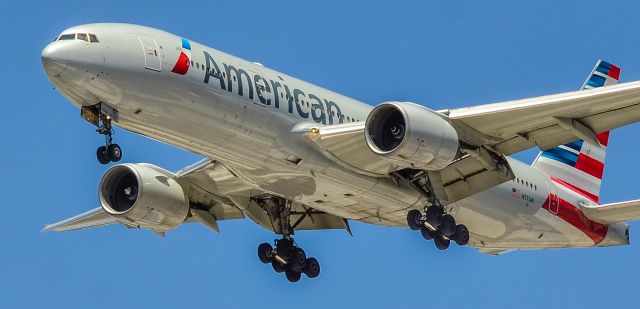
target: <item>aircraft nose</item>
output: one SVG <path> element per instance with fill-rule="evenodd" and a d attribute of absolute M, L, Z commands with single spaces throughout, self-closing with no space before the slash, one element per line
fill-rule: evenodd
<path fill-rule="evenodd" d="M 53 44 L 55 43 L 51 43 L 44 48 L 41 54 L 41 58 L 45 71 L 50 75 L 54 75 L 62 73 L 67 67 L 68 61 L 67 56 L 64 50 L 64 47 L 59 44 Z"/>

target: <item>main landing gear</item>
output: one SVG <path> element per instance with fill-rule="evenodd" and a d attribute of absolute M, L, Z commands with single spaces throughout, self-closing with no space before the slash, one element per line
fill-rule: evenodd
<path fill-rule="evenodd" d="M 443 206 L 437 205 L 433 205 L 425 208 L 424 215 L 420 210 L 414 209 L 409 211 L 407 215 L 407 223 L 412 230 L 420 230 L 423 237 L 427 240 L 434 240 L 435 246 L 442 251 L 448 248 L 452 240 L 462 246 L 467 245 L 469 241 L 469 232 L 465 225 L 461 224 L 456 224 L 455 219 L 449 214 L 445 214 Z"/>
<path fill-rule="evenodd" d="M 300 280 L 303 272 L 309 278 L 315 278 L 319 276 L 320 272 L 320 266 L 317 258 L 307 258 L 306 254 L 303 249 L 297 246 L 292 239 L 283 238 L 275 241 L 275 249 L 270 243 L 263 243 L 258 246 L 258 256 L 261 262 L 272 265 L 273 269 L 278 273 L 284 272 L 287 278 L 291 282 L 296 282 Z"/>
<path fill-rule="evenodd" d="M 291 282 L 296 282 L 300 280 L 303 273 L 309 278 L 315 278 L 319 276 L 320 272 L 320 266 L 318 260 L 312 257 L 308 258 L 304 250 L 297 245 L 291 237 L 297 224 L 290 225 L 291 202 L 281 198 L 275 197 L 259 198 L 256 201 L 268 214 L 275 232 L 282 235 L 282 239 L 278 239 L 274 241 L 274 246 L 268 243 L 263 243 L 258 246 L 258 257 L 261 262 L 265 264 L 271 264 L 274 270 L 278 273 L 285 273 L 287 279 Z M 300 218 L 297 223 L 303 221 Z"/>

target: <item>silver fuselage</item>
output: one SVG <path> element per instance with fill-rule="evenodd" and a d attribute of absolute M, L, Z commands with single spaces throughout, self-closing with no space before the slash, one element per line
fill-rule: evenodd
<path fill-rule="evenodd" d="M 410 186 L 396 183 L 391 178 L 365 176 L 339 166 L 312 147 L 306 139 L 291 129 L 302 123 L 326 125 L 365 120 L 372 106 L 191 41 L 189 53 L 193 64 L 184 75 L 171 72 L 183 49 L 181 37 L 157 29 L 127 24 L 89 24 L 66 29 L 63 33 L 96 33 L 99 43 L 70 40 L 52 42 L 43 50 L 43 61 L 47 74 L 58 90 L 76 105 L 85 106 L 103 102 L 119 111 L 114 123 L 124 129 L 144 135 L 222 162 L 246 184 L 261 192 L 274 194 L 347 219 L 388 226 L 406 226 L 407 209 L 423 207 L 424 201 L 420 193 Z M 471 246 L 503 249 L 577 247 L 627 244 L 626 226 L 622 224 L 608 226 L 603 234 L 595 236 L 576 227 L 557 215 L 557 210 L 542 207 L 552 193 L 573 205 L 590 202 L 580 195 L 554 184 L 549 177 L 514 159 L 509 159 L 517 180 L 510 181 L 448 206 L 458 222 L 466 225 L 471 232 Z M 153 42 L 158 46 L 155 55 L 144 46 Z"/>

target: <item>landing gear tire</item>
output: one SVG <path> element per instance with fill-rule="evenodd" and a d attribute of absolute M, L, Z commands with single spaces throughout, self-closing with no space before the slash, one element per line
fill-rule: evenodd
<path fill-rule="evenodd" d="M 279 261 L 275 260 L 271 261 L 272 267 L 276 273 L 281 273 L 285 271 L 285 266 L 282 265 Z"/>
<path fill-rule="evenodd" d="M 443 234 L 448 237 L 451 237 L 456 231 L 456 224 L 455 220 L 452 215 L 447 214 L 447 215 L 442 216 L 441 221 L 440 219 L 441 222 L 438 227 L 438 230 Z"/>
<path fill-rule="evenodd" d="M 470 235 L 468 230 L 465 225 L 460 224 L 456 226 L 456 231 L 454 235 L 454 240 L 458 245 L 463 246 L 467 245 L 469 241 Z"/>
<path fill-rule="evenodd" d="M 301 277 L 301 273 L 290 268 L 288 268 L 285 270 L 285 274 L 287 278 L 290 282 L 294 283 L 299 281 Z"/>
<path fill-rule="evenodd" d="M 439 226 L 441 224 L 444 211 L 441 206 L 431 206 L 426 209 L 426 220 L 431 224 L 435 226 Z"/>
<path fill-rule="evenodd" d="M 263 243 L 258 246 L 258 256 L 260 261 L 265 264 L 271 263 L 273 260 L 273 247 L 268 243 Z"/>
<path fill-rule="evenodd" d="M 99 162 L 100 163 L 104 165 L 104 164 L 108 164 L 111 161 L 109 155 L 108 151 L 106 146 L 101 146 L 97 148 L 96 153 L 97 158 Z"/>
<path fill-rule="evenodd" d="M 410 229 L 415 230 L 420 230 L 422 225 L 423 225 L 422 218 L 422 214 L 419 210 L 413 209 L 407 213 L 407 222 Z"/>
<path fill-rule="evenodd" d="M 276 251 L 279 256 L 286 260 L 288 260 L 292 252 L 293 247 L 293 243 L 290 240 L 286 239 L 280 239 L 282 240 L 277 240 L 276 245 Z"/>
<path fill-rule="evenodd" d="M 290 260 L 291 268 L 299 272 L 303 272 L 307 259 L 306 255 L 303 249 L 299 248 L 294 248 L 292 251 L 292 256 L 291 254 Z"/>
<path fill-rule="evenodd" d="M 440 234 L 438 234 L 434 239 L 435 246 L 440 250 L 446 250 L 450 245 L 450 240 L 444 237 L 444 235 Z"/>
<path fill-rule="evenodd" d="M 121 160 L 122 158 L 122 152 L 121 147 L 117 144 L 111 144 L 107 147 L 107 151 L 110 161 L 113 162 L 117 162 Z"/>
<path fill-rule="evenodd" d="M 320 266 L 318 261 L 314 258 L 308 258 L 306 261 L 304 271 L 305 275 L 309 278 L 315 278 L 319 276 L 320 272 Z"/>
<path fill-rule="evenodd" d="M 434 237 L 434 232 L 432 231 L 428 228 L 424 226 L 420 229 L 422 235 L 425 240 L 432 240 Z"/>

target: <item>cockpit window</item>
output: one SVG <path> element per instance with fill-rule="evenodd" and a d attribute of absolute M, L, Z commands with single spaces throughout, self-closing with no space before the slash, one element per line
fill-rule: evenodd
<path fill-rule="evenodd" d="M 74 40 L 75 38 L 75 34 L 65 34 L 61 35 L 58 39 L 59 40 Z"/>
<path fill-rule="evenodd" d="M 87 33 L 75 33 L 73 34 L 63 34 L 58 37 L 55 41 L 66 40 L 81 40 L 86 42 L 95 43 L 100 42 L 95 34 Z"/>
<path fill-rule="evenodd" d="M 87 34 L 85 33 L 78 33 L 76 36 L 77 39 L 80 40 L 86 41 L 89 42 L 89 39 Z"/>

